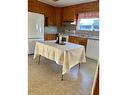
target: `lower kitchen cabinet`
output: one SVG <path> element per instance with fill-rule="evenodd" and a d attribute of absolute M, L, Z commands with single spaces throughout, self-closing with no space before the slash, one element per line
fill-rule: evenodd
<path fill-rule="evenodd" d="M 45 42 L 47 40 L 56 40 L 56 38 L 57 34 L 45 34 L 44 37 Z"/>
<path fill-rule="evenodd" d="M 69 36 L 69 42 L 77 44 L 84 45 L 86 48 L 87 42 L 87 38 L 83 38 L 75 36 Z"/>
<path fill-rule="evenodd" d="M 76 36 L 69 36 L 68 42 L 69 42 L 82 45 L 86 47 L 87 45 L 87 38 L 83 38 Z M 45 42 L 47 40 L 56 40 L 56 38 L 57 34 L 45 34 L 44 37 Z"/>
<path fill-rule="evenodd" d="M 80 44 L 80 37 L 74 36 L 69 36 L 69 42 L 77 44 Z"/>
<path fill-rule="evenodd" d="M 69 36 L 69 40 L 68 41 L 72 43 L 74 43 L 74 36 Z"/>
<path fill-rule="evenodd" d="M 80 38 L 80 45 L 84 45 L 86 48 L 87 44 L 87 38 Z"/>

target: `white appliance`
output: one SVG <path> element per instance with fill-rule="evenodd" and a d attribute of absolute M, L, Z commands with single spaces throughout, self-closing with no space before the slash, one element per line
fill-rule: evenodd
<path fill-rule="evenodd" d="M 86 50 L 86 57 L 93 59 L 98 61 L 99 57 L 99 40 L 88 39 Z"/>
<path fill-rule="evenodd" d="M 34 49 L 35 47 L 36 41 L 44 41 L 44 15 L 36 13 L 30 12 L 28 12 L 28 54 L 33 54 L 34 53 Z"/>

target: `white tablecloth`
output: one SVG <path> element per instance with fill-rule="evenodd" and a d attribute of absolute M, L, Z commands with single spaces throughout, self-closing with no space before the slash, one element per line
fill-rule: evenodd
<path fill-rule="evenodd" d="M 36 44 L 34 54 L 34 59 L 39 55 L 43 56 L 51 60 L 57 61 L 56 62 L 56 63 L 61 65 L 63 66 L 62 70 L 62 74 L 68 73 L 71 68 L 79 63 L 84 62 L 86 62 L 85 51 L 85 47 L 81 45 L 70 43 L 66 43 L 66 45 L 60 45 L 55 43 L 55 41 L 46 41 L 44 42 L 36 42 Z"/>

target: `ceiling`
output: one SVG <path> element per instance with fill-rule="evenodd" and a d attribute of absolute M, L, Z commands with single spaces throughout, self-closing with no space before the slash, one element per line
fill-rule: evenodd
<path fill-rule="evenodd" d="M 47 4 L 57 7 L 63 7 L 77 4 L 90 2 L 94 1 L 98 1 L 96 0 L 59 0 L 55 2 L 52 0 L 37 0 Z"/>

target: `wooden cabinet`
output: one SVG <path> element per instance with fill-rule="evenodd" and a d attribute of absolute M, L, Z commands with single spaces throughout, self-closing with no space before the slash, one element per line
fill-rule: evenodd
<path fill-rule="evenodd" d="M 55 24 L 55 16 L 54 9 L 55 7 L 48 5 L 44 3 L 38 1 L 39 7 L 39 12 L 43 14 L 44 14 L 44 16 L 48 19 L 46 21 L 48 22 L 46 22 L 48 26 L 54 26 Z"/>
<path fill-rule="evenodd" d="M 69 36 L 69 40 L 68 41 L 72 43 L 78 44 L 86 46 L 87 44 L 87 38 L 83 38 L 76 36 Z M 56 38 L 57 34 L 44 34 L 44 40 L 56 40 Z"/>
<path fill-rule="evenodd" d="M 55 25 L 57 26 L 61 26 L 62 24 L 62 8 L 60 8 L 56 7 L 55 10 L 55 14 L 54 12 L 55 16 Z"/>
<path fill-rule="evenodd" d="M 61 20 L 62 16 L 61 9 L 63 8 L 53 7 L 50 6 L 46 8 L 48 9 L 44 11 L 44 15 L 48 18 L 48 26 L 61 26 Z"/>
<path fill-rule="evenodd" d="M 74 36 L 69 36 L 69 40 L 68 41 L 72 43 L 74 43 Z"/>
<path fill-rule="evenodd" d="M 75 14 L 75 7 L 73 6 L 68 6 L 70 7 L 65 7 L 62 9 L 62 13 L 63 17 L 62 15 L 63 19 L 62 20 L 63 22 L 68 21 L 74 21 L 76 17 Z"/>
<path fill-rule="evenodd" d="M 69 42 L 77 44 L 80 44 L 80 37 L 74 36 L 69 36 Z"/>
<path fill-rule="evenodd" d="M 56 40 L 56 38 L 57 34 L 44 34 L 44 40 Z"/>
<path fill-rule="evenodd" d="M 84 45 L 86 48 L 87 42 L 87 38 L 81 38 L 80 41 L 80 45 Z"/>
<path fill-rule="evenodd" d="M 48 9 L 48 16 L 47 14 L 48 18 L 48 25 L 51 26 L 55 26 L 55 14 L 54 7 L 51 7 L 51 5 Z"/>
<path fill-rule="evenodd" d="M 76 36 L 69 36 L 69 42 L 77 44 L 84 45 L 86 48 L 87 42 L 87 38 L 83 38 Z"/>
<path fill-rule="evenodd" d="M 61 26 L 61 20 L 62 16 L 61 12 L 61 8 L 55 7 L 51 7 L 48 11 L 47 18 L 48 16 L 48 25 L 51 26 Z"/>

